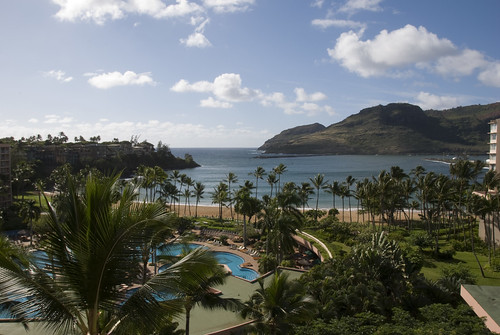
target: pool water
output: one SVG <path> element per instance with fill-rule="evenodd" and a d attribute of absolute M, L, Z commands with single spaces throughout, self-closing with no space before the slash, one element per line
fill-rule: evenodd
<path fill-rule="evenodd" d="M 250 281 L 255 279 L 259 277 L 259 273 L 254 270 L 240 267 L 241 264 L 245 262 L 243 258 L 239 256 L 232 253 L 226 252 L 214 252 L 214 254 L 219 263 L 220 264 L 224 264 L 228 266 L 234 276 L 242 278 Z M 198 244 L 191 243 L 189 244 L 177 244 L 171 245 L 162 253 L 169 255 L 180 255 L 184 251 L 190 251 L 202 246 Z M 164 267 L 160 268 L 160 272 L 161 271 Z"/>
<path fill-rule="evenodd" d="M 241 257 L 232 253 L 224 252 L 214 252 L 216 258 L 220 264 L 225 264 L 229 267 L 232 272 L 232 275 L 251 281 L 259 277 L 259 274 L 255 271 L 251 269 L 240 267 L 241 264 L 244 263 L 244 259 Z"/>

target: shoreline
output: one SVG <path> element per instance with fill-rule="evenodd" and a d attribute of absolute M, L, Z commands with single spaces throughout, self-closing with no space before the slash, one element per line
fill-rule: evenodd
<path fill-rule="evenodd" d="M 363 216 L 360 212 L 358 222 L 358 209 L 345 209 L 344 212 L 344 220 L 349 223 L 351 222 L 370 223 L 372 222 L 366 213 L 363 221 Z M 212 206 L 202 205 L 198 205 L 198 217 L 203 217 L 217 219 L 219 218 L 219 207 L 216 205 Z M 176 205 L 175 212 L 181 217 L 194 217 L 196 209 L 194 205 L 188 206 L 180 205 Z M 227 207 L 222 207 L 222 216 L 224 220 L 228 220 L 232 218 L 231 215 L 231 210 Z M 421 212 L 414 210 L 412 218 L 414 220 L 418 220 L 420 219 L 418 215 Z M 242 216 L 236 213 L 233 207 L 233 218 L 242 220 Z M 341 221 L 343 211 L 339 209 L 339 213 L 337 216 Z M 376 216 L 376 223 L 380 222 L 380 216 Z M 306 208 L 306 211 L 312 209 L 310 208 Z M 350 214 L 352 217 L 352 222 L 350 219 Z M 330 209 L 321 209 L 327 211 Z M 171 210 L 173 213 L 173 206 Z M 189 206 L 191 212 L 189 212 Z M 253 216 L 252 220 L 255 218 Z"/>

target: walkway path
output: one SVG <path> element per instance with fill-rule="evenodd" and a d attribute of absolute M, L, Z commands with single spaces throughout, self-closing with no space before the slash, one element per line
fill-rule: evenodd
<path fill-rule="evenodd" d="M 329 258 L 333 258 L 333 256 L 329 249 L 327 247 L 324 243 L 314 236 L 310 234 L 303 231 L 298 231 L 302 234 L 312 239 L 320 245 L 328 254 Z"/>

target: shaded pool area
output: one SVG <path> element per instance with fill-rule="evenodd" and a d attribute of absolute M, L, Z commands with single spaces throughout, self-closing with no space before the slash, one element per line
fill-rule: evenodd
<path fill-rule="evenodd" d="M 232 272 L 232 275 L 251 281 L 257 279 L 260 275 L 254 270 L 242 267 L 240 265 L 244 263 L 244 259 L 241 257 L 232 253 L 226 252 L 222 252 L 218 251 L 214 253 L 216 258 L 220 264 L 225 264 L 229 267 Z"/>
<path fill-rule="evenodd" d="M 245 261 L 243 258 L 235 254 L 228 252 L 215 251 L 213 252 L 220 265 L 221 264 L 224 264 L 228 266 L 232 273 L 232 275 L 243 279 L 251 281 L 256 279 L 259 277 L 259 273 L 254 270 L 242 267 L 241 266 Z M 181 254 L 184 252 L 188 252 L 195 249 L 199 247 L 207 248 L 208 247 L 193 243 L 188 244 L 174 244 L 169 246 L 164 250 L 163 254 L 176 256 Z"/>

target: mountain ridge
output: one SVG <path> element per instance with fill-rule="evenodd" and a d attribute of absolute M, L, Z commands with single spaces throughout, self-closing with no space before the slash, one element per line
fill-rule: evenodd
<path fill-rule="evenodd" d="M 488 149 L 488 141 L 489 121 L 500 117 L 500 101 L 486 105 L 480 105 L 462 106 L 444 110 L 428 110 L 424 111 L 418 106 L 406 103 L 393 103 L 365 108 L 337 123 L 332 124 L 326 127 L 318 123 L 309 124 L 287 129 L 265 142 L 259 149 L 266 153 L 283 154 L 432 154 L 440 153 L 463 154 L 485 154 Z"/>

